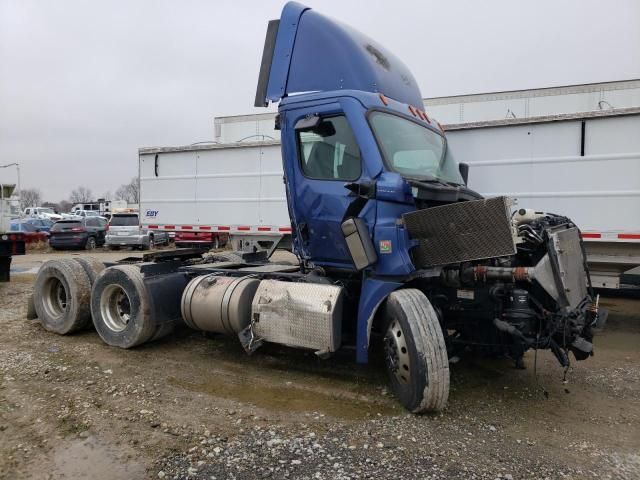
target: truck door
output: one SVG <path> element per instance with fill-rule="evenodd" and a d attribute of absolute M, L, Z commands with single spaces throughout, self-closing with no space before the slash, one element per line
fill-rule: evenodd
<path fill-rule="evenodd" d="M 334 104 L 286 112 L 286 117 L 283 134 L 285 161 L 290 209 L 296 235 L 296 247 L 301 255 L 318 265 L 352 269 L 352 261 L 341 229 L 341 225 L 348 207 L 355 198 L 344 185 L 359 182 L 366 177 L 360 149 L 349 118 L 338 104 Z M 360 216 L 364 217 L 371 229 L 374 218 L 369 209 L 364 210 Z"/>

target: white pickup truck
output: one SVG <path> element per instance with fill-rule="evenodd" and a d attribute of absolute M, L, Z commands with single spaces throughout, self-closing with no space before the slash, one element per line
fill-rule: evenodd
<path fill-rule="evenodd" d="M 63 218 L 62 215 L 57 214 L 52 208 L 44 207 L 29 207 L 24 209 L 23 215 L 26 217 L 45 219 L 48 219 L 54 222 Z"/>

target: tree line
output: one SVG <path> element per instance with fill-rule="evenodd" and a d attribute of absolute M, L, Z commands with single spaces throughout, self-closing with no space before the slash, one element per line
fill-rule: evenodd
<path fill-rule="evenodd" d="M 59 212 L 69 212 L 74 204 L 95 202 L 98 198 L 102 198 L 106 200 L 123 200 L 130 204 L 135 204 L 139 203 L 139 186 L 138 177 L 133 177 L 129 182 L 121 185 L 116 189 L 115 193 L 107 192 L 98 197 L 88 187 L 80 186 L 70 192 L 69 197 L 58 202 L 43 201 L 43 197 L 41 191 L 36 188 L 21 189 L 20 196 L 20 207 L 22 211 L 25 208 L 43 206 L 53 208 Z"/>

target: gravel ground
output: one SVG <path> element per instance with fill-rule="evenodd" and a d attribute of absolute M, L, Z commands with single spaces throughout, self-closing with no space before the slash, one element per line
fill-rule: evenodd
<path fill-rule="evenodd" d="M 63 338 L 44 331 L 37 321 L 26 321 L 26 298 L 32 289 L 34 274 L 16 274 L 11 284 L 0 284 L 0 478 L 19 479 L 93 478 L 240 479 L 268 478 L 315 479 L 387 478 L 516 479 L 595 478 L 640 479 L 640 301 L 629 299 L 603 299 L 612 312 L 606 329 L 595 338 L 596 356 L 584 362 L 575 362 L 564 383 L 562 370 L 548 352 L 538 354 L 537 376 L 533 371 L 533 352 L 526 354 L 527 371 L 514 370 L 510 361 L 464 358 L 452 367 L 452 390 L 449 405 L 442 414 L 416 416 L 405 413 L 387 391 L 385 375 L 378 360 L 366 367 L 354 366 L 349 350 L 324 362 L 307 353 L 270 345 L 247 358 L 235 340 L 183 330 L 166 340 L 128 351 L 106 347 L 92 330 Z M 55 254 L 41 253 L 18 257 L 16 269 L 27 273 Z M 112 260 L 130 253 L 97 254 Z"/>

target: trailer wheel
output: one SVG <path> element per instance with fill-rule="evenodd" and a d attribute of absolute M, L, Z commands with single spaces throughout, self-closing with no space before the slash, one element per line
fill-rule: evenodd
<path fill-rule="evenodd" d="M 73 259 L 81 265 L 85 271 L 89 278 L 91 286 L 95 281 L 98 276 L 105 268 L 105 264 L 94 257 L 74 257 Z"/>
<path fill-rule="evenodd" d="M 90 305 L 91 287 L 89 278 L 82 266 L 77 262 L 71 259 L 49 260 L 39 270 L 34 287 L 34 307 L 38 318 L 45 329 L 63 335 L 71 333 L 84 328 L 90 322 Z"/>
<path fill-rule="evenodd" d="M 124 348 L 131 348 L 147 341 L 154 335 L 154 324 L 151 313 L 148 295 L 143 282 L 143 277 L 139 269 L 132 265 L 119 265 L 105 269 L 96 280 L 92 290 L 91 303 L 91 311 L 95 328 L 102 340 L 109 345 Z"/>
<path fill-rule="evenodd" d="M 386 304 L 386 326 L 384 340 L 385 359 L 393 391 L 405 408 L 415 413 L 441 410 L 445 407 L 449 393 L 449 372 L 447 351 L 442 331 L 436 313 L 425 295 L 417 289 L 403 289 L 390 294 Z"/>

